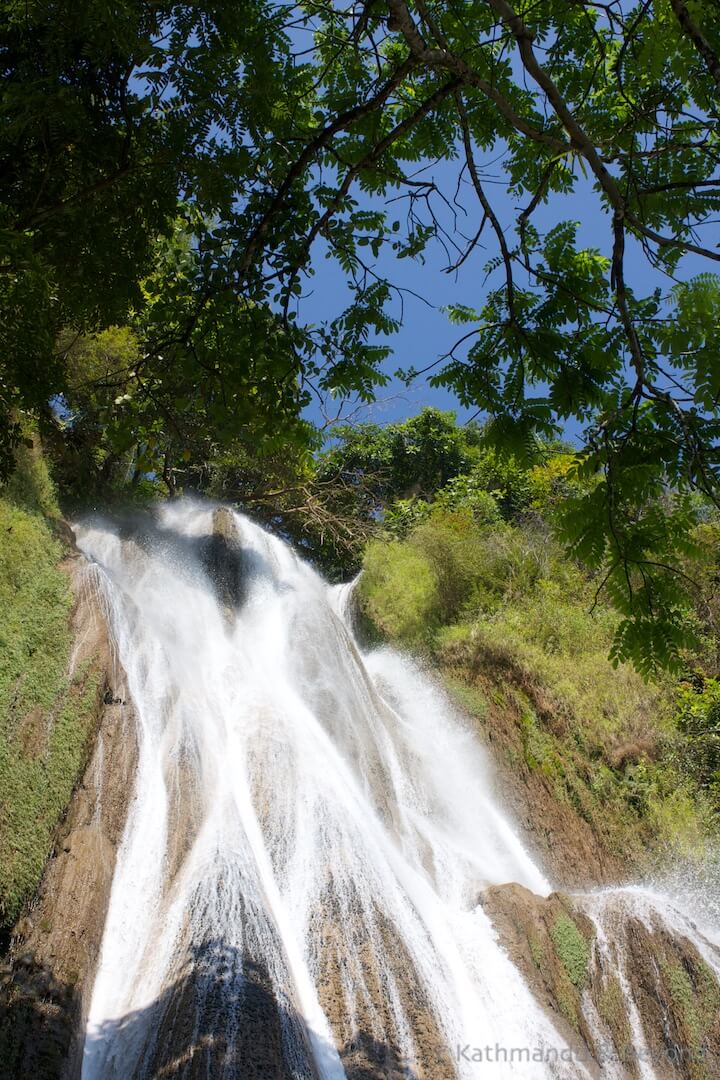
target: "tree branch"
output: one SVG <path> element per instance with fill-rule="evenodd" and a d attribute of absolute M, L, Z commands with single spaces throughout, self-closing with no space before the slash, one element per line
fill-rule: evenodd
<path fill-rule="evenodd" d="M 456 75 L 466 84 L 476 87 L 490 100 L 495 104 L 501 114 L 513 128 L 537 142 L 552 148 L 557 152 L 563 152 L 570 148 L 568 144 L 555 136 L 536 128 L 516 112 L 511 104 L 497 88 L 468 66 L 464 60 L 447 50 L 440 48 L 432 49 L 427 47 L 415 24 L 404 0 L 387 0 L 390 11 L 389 28 L 402 33 L 413 57 L 428 66 L 444 69 Z"/>
<path fill-rule="evenodd" d="M 609 172 L 593 142 L 575 118 L 557 86 L 540 64 L 533 49 L 533 36 L 526 26 L 522 17 L 517 14 L 506 0 L 486 0 L 509 28 L 516 40 L 523 65 L 530 76 L 545 93 L 556 114 L 570 136 L 572 146 L 580 151 L 590 166 L 605 194 L 616 211 L 624 211 L 624 199 L 615 179 Z"/>
<path fill-rule="evenodd" d="M 474 188 L 484 213 L 484 217 L 489 220 L 497 237 L 505 269 L 508 310 L 512 323 L 517 324 L 515 308 L 515 295 L 511 256 L 505 238 L 503 229 L 485 193 L 481 183 L 474 158 L 466 110 L 460 92 L 455 92 L 455 98 L 462 128 L 464 148 L 468 167 Z"/>
<path fill-rule="evenodd" d="M 410 56 L 402 63 L 374 96 L 339 115 L 316 135 L 295 161 L 278 188 L 267 209 L 250 236 L 239 269 L 239 275 L 241 279 L 246 276 L 276 214 L 281 210 L 285 200 L 295 182 L 299 179 L 321 150 L 326 147 L 335 135 L 353 125 L 356 121 L 380 108 L 412 69 L 416 62 L 414 57 Z"/>
<path fill-rule="evenodd" d="M 303 244 L 300 255 L 291 269 L 290 282 L 296 277 L 316 238 L 328 225 L 348 192 L 354 179 L 365 169 L 371 168 L 380 159 L 387 149 L 457 89 L 461 80 L 455 78 L 440 87 L 411 114 L 401 121 L 362 158 L 356 163 L 349 167 L 331 204 L 313 225 Z"/>
<path fill-rule="evenodd" d="M 708 71 L 714 80 L 720 90 L 720 60 L 711 47 L 709 43 L 693 20 L 683 0 L 670 0 L 671 7 L 683 32 L 689 39 L 704 61 Z"/>
<path fill-rule="evenodd" d="M 632 319 L 628 305 L 624 273 L 625 230 L 622 215 L 616 212 L 613 221 L 613 228 L 614 238 L 611 275 L 611 285 L 614 290 L 624 330 L 630 346 L 633 364 L 636 374 L 636 383 L 631 400 L 637 401 L 641 393 L 645 378 L 645 359 L 635 326 Z"/>

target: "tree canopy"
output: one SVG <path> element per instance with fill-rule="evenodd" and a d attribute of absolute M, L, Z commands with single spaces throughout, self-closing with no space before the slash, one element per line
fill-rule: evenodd
<path fill-rule="evenodd" d="M 420 356 L 408 380 L 424 373 L 490 420 L 484 435 L 494 444 L 529 458 L 570 421 L 584 430 L 577 475 L 597 478 L 569 503 L 562 529 L 572 552 L 605 573 L 606 587 L 628 617 L 625 655 L 632 656 L 654 634 L 670 648 L 679 645 L 677 562 L 699 513 L 695 492 L 717 502 L 720 380 L 718 263 L 720 34 L 712 6 L 697 0 L 522 0 L 397 0 L 213 3 L 0 0 L 0 185 L 0 465 L 7 474 L 25 414 L 36 415 L 63 400 L 73 416 L 90 410 L 117 454 L 132 453 L 139 469 L 172 472 L 200 444 L 227 447 L 239 439 L 269 454 L 318 444 L 302 413 L 315 394 L 371 399 L 387 374 L 405 259 L 420 259 L 431 244 L 446 245 L 448 270 L 475 276 L 478 303 L 452 305 L 445 356 Z M 77 380 L 72 343 L 116 325 L 128 326 L 139 344 L 121 365 Z M 304 301 L 305 286 L 324 257 L 337 266 L 339 308 L 311 322 Z M 607 231 L 601 249 L 581 246 L 572 193 Z M 510 227 L 496 205 L 490 167 L 518 208 Z M 428 167 L 441 159 L 451 164 L 446 190 Z M 471 226 L 456 224 L 459 204 Z"/>

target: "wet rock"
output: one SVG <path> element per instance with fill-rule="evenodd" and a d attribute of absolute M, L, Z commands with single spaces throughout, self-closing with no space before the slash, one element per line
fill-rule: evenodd
<path fill-rule="evenodd" d="M 379 910 L 375 912 L 377 937 L 376 941 L 357 939 L 348 948 L 348 913 L 355 905 L 345 897 L 346 909 L 342 909 L 329 889 L 322 899 L 323 927 L 319 956 L 319 998 L 330 1024 L 346 1075 L 359 1080 L 455 1080 L 456 1070 L 452 1055 L 413 963 L 397 931 Z M 412 1034 L 413 1054 L 411 1059 L 403 1052 L 404 1034 L 400 1029 L 388 995 L 388 974 L 393 978 L 403 1013 Z M 359 922 L 356 932 L 366 933 Z"/>
<path fill-rule="evenodd" d="M 61 518 L 50 519 L 49 523 L 54 533 L 59 538 L 71 553 L 79 555 L 76 543 L 76 537 L 73 530 L 67 521 Z"/>
<path fill-rule="evenodd" d="M 716 972 L 720 967 L 720 953 L 707 941 L 703 945 L 718 963 L 714 971 L 689 938 L 666 923 L 662 914 L 650 904 L 640 902 L 631 890 L 612 890 L 607 893 L 571 896 L 555 893 L 544 899 L 515 883 L 487 888 L 478 899 L 495 926 L 498 936 L 541 1005 L 551 1014 L 560 1034 L 602 1075 L 611 1065 L 628 1077 L 640 1076 L 643 1063 L 649 1064 L 656 1076 L 705 1080 L 720 1075 L 720 985 Z"/>
<path fill-rule="evenodd" d="M 27 938 L 31 933 L 33 929 L 33 923 L 30 917 L 27 916 L 20 919 L 15 929 L 15 935 L 19 940 Z"/>
<path fill-rule="evenodd" d="M 590 952 L 594 936 L 594 928 L 589 919 L 574 910 L 572 903 L 564 894 L 554 893 L 547 899 L 537 896 L 521 885 L 515 883 L 487 888 L 479 897 L 479 901 L 493 923 L 501 942 L 540 1003 L 551 1016 L 560 1036 L 576 1055 L 593 1057 L 595 1049 L 592 1033 L 582 1011 L 582 995 L 587 985 Z"/>
<path fill-rule="evenodd" d="M 113 1037 L 128 1075 L 145 1078 L 181 1076 L 192 1080 L 216 1076 L 241 1077 L 245 1080 L 266 1080 L 288 1078 L 295 1080 L 319 1080 L 303 1019 L 290 997 L 279 992 L 265 962 L 258 957 L 258 942 L 248 942 L 242 951 L 221 940 L 208 940 L 198 946 L 188 939 L 184 956 L 177 960 L 173 972 L 158 1000 L 115 1023 L 108 1022 L 106 1035 Z M 281 956 L 282 946 L 277 940 L 277 957 Z M 245 923 L 246 912 L 238 914 Z M 287 987 L 292 982 L 286 974 Z"/>
<path fill-rule="evenodd" d="M 30 915 L 25 915 L 16 925 L 7 955 L 0 965 L 0 1075 L 3 1079 L 76 1080 L 80 1073 L 86 1015 L 100 949 L 115 862 L 131 796 L 136 754 L 135 727 L 130 706 L 106 705 L 104 687 L 122 687 L 124 675 L 116 666 L 93 570 L 79 556 L 68 560 L 67 566 L 76 600 L 73 621 L 76 669 L 95 673 L 98 683 L 98 726 L 93 754 L 56 837 L 53 856 L 49 861 Z"/>
<path fill-rule="evenodd" d="M 212 520 L 213 532 L 208 541 L 205 553 L 205 564 L 219 600 L 227 615 L 231 617 L 244 604 L 246 576 L 243 553 L 240 536 L 233 513 L 227 507 L 220 507 L 214 510 Z"/>

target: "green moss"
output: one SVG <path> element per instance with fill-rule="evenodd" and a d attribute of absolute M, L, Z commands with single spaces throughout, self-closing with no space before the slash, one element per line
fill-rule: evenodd
<path fill-rule="evenodd" d="M 519 724 L 525 761 L 529 768 L 538 770 L 550 779 L 555 780 L 563 777 L 564 773 L 563 765 L 557 754 L 553 738 L 544 730 L 535 712 L 526 706 L 521 708 L 519 719 Z"/>
<path fill-rule="evenodd" d="M 551 929 L 551 936 L 557 954 L 573 986 L 580 988 L 585 983 L 587 976 L 590 954 L 589 946 L 575 922 L 568 915 L 562 914 L 556 918 Z"/>
<path fill-rule="evenodd" d="M 681 1024 L 690 1047 L 700 1053 L 708 1034 L 715 1024 L 720 1010 L 720 986 L 714 974 L 704 962 L 700 961 L 689 970 L 682 963 L 661 964 L 661 972 L 670 996 L 676 1016 Z"/>
<path fill-rule="evenodd" d="M 632 1048 L 632 1031 L 628 1017 L 626 1000 L 619 982 L 617 978 L 611 976 L 601 991 L 598 1001 L 598 1012 L 610 1030 L 617 1053 L 621 1060 L 625 1060 Z"/>
<path fill-rule="evenodd" d="M 37 885 L 52 842 L 53 830 L 65 810 L 86 759 L 94 725 L 98 695 L 98 676 L 85 669 L 69 674 L 69 660 L 73 643 L 70 618 L 73 601 L 68 578 L 59 565 L 65 553 L 42 512 L 51 508 L 51 488 L 42 459 L 33 454 L 30 468 L 20 468 L 14 478 L 14 488 L 0 492 L 0 609 L 4 613 L 0 626 L 0 928 L 10 926 Z"/>
<path fill-rule="evenodd" d="M 575 1030 L 579 1030 L 579 1020 L 577 992 L 568 976 L 563 972 L 562 976 L 558 980 L 555 986 L 555 995 L 560 1011 L 565 1018 Z"/>
<path fill-rule="evenodd" d="M 528 937 L 529 946 L 532 958 L 535 965 L 540 971 L 544 970 L 546 963 L 545 949 L 541 940 L 535 934 L 530 933 Z"/>
<path fill-rule="evenodd" d="M 470 685 L 455 677 L 450 676 L 444 681 L 452 699 L 461 707 L 477 719 L 484 720 L 488 712 L 488 705 L 487 698 L 483 691 L 476 686 Z"/>
<path fill-rule="evenodd" d="M 676 1013 L 681 1022 L 691 1048 L 696 1049 L 700 1047 L 703 1034 L 703 1026 L 698 1012 L 695 992 L 689 974 L 681 964 L 670 964 L 663 966 L 662 971 Z"/>
<path fill-rule="evenodd" d="M 703 1038 L 712 1028 L 720 1014 L 720 985 L 716 976 L 704 961 L 700 961 L 698 972 L 698 984 L 697 997 L 699 1016 L 701 1024 L 701 1030 Z"/>

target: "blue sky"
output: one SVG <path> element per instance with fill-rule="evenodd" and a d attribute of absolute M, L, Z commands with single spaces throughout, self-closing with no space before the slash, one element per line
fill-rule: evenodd
<path fill-rule="evenodd" d="M 409 292 L 404 295 L 404 314 L 399 332 L 388 341 L 393 345 L 393 354 L 382 367 L 389 375 L 399 368 L 424 368 L 442 356 L 468 327 L 452 326 L 442 309 L 446 304 L 461 303 L 479 310 L 487 290 L 503 278 L 485 280 L 484 263 L 498 253 L 496 236 L 487 224 L 482 237 L 483 248 L 478 248 L 456 274 L 443 272 L 449 258 L 437 242 L 429 244 L 423 264 L 409 259 L 397 260 L 389 253 L 372 262 L 375 270 Z M 580 176 L 572 195 L 555 195 L 535 212 L 532 221 L 543 233 L 561 221 L 572 220 L 579 222 L 578 243 L 611 256 L 612 241 L 611 224 L 590 181 Z M 378 390 L 377 401 L 354 417 L 384 424 L 416 414 L 425 404 L 454 410 L 462 422 L 474 413 L 461 407 L 451 392 L 430 386 L 425 378 L 408 388 L 397 380 Z M 348 299 L 342 272 L 335 261 L 325 259 L 319 244 L 315 250 L 315 274 L 302 301 L 301 318 L 312 322 L 337 315 Z M 514 224 L 520 209 L 530 200 L 528 194 L 519 198 L 510 194 L 496 153 L 485 162 L 477 157 L 486 191 L 513 247 L 516 240 Z M 666 292 L 673 282 L 652 269 L 638 244 L 628 237 L 626 244 L 626 280 L 638 295 L 647 295 L 658 285 Z M 450 200 L 455 193 L 461 162 L 456 158 L 430 164 L 421 176 L 433 179 Z M 467 181 L 459 200 L 466 213 L 458 212 L 458 224 L 466 235 L 474 235 L 481 219 L 476 199 Z M 699 258 L 686 256 L 680 265 L 679 276 L 686 278 L 702 269 Z M 315 401 L 307 413 L 314 422 L 323 423 L 323 412 Z M 578 427 L 570 425 L 565 434 L 572 439 L 580 434 Z M 403 215 L 402 204 L 394 204 L 399 216 Z M 412 296 L 419 293 L 425 300 Z"/>
<path fill-rule="evenodd" d="M 394 352 L 382 367 L 389 374 L 400 368 L 424 368 L 442 356 L 466 328 L 452 326 L 442 308 L 450 303 L 461 303 L 479 309 L 487 291 L 495 282 L 494 277 L 485 282 L 484 263 L 498 253 L 497 240 L 488 224 L 482 235 L 482 244 L 455 274 L 445 273 L 449 258 L 438 242 L 432 242 L 424 254 L 425 264 L 409 259 L 397 260 L 389 253 L 373 261 L 374 268 L 404 290 L 402 326 L 390 340 Z M 588 182 L 581 178 L 573 196 L 555 196 L 534 215 L 533 221 L 543 232 L 562 220 L 573 219 L 579 222 L 578 240 L 585 246 L 596 247 L 609 256 L 612 242 L 608 217 L 601 211 L 599 201 Z M 395 379 L 388 387 L 379 388 L 376 403 L 362 410 L 357 418 L 382 423 L 405 418 L 428 404 L 456 411 L 460 420 L 467 420 L 474 410 L 463 409 L 451 392 L 430 386 L 425 378 L 408 388 Z M 316 322 L 334 317 L 348 300 L 342 273 L 335 260 L 325 259 L 319 243 L 315 250 L 315 271 L 301 304 L 301 318 Z M 528 195 L 519 199 L 508 192 L 498 163 L 485 167 L 484 182 L 495 211 L 507 233 L 510 245 L 515 244 L 514 222 L 521 207 L 528 201 Z M 432 163 L 423 173 L 423 178 L 432 178 L 450 199 L 455 192 L 460 163 L 457 159 Z M 475 197 L 466 183 L 460 201 L 467 214 L 458 211 L 458 225 L 467 236 L 475 233 L 481 220 Z M 632 280 L 633 272 L 643 269 L 648 292 L 651 288 L 642 254 L 628 246 L 627 277 Z M 317 401 L 307 410 L 311 420 L 322 423 L 323 415 Z M 405 212 L 400 204 L 394 204 L 399 217 Z M 400 316 L 400 301 L 395 302 L 395 313 Z"/>
<path fill-rule="evenodd" d="M 483 264 L 498 253 L 496 236 L 487 224 L 480 244 L 456 274 L 445 273 L 449 257 L 438 242 L 428 244 L 423 262 L 395 259 L 390 251 L 372 262 L 374 269 L 404 291 L 401 327 L 396 335 L 380 342 L 391 345 L 394 351 L 382 367 L 389 376 L 398 369 L 423 369 L 439 360 L 468 327 L 452 326 L 442 308 L 455 302 L 480 310 L 488 290 L 502 280 L 502 271 L 487 281 Z M 578 221 L 578 243 L 610 256 L 612 247 L 611 222 L 589 180 L 579 173 L 572 195 L 554 195 L 533 214 L 533 224 L 544 233 L 563 220 Z M 408 387 L 396 379 L 378 389 L 376 402 L 355 412 L 352 402 L 345 409 L 354 419 L 386 423 L 413 415 L 427 404 L 455 411 L 462 422 L 475 412 L 461 407 L 452 393 L 429 385 L 426 376 Z M 351 298 L 336 260 L 325 260 L 321 242 L 317 241 L 313 253 L 314 277 L 307 281 L 298 316 L 303 323 L 330 320 L 341 312 Z M 520 198 L 509 193 L 502 167 L 503 145 L 498 146 L 484 156 L 476 147 L 476 159 L 485 190 L 506 233 L 510 248 L 516 245 L 515 221 L 521 208 L 530 200 L 527 193 Z M 672 282 L 652 269 L 639 245 L 627 236 L 625 268 L 627 285 L 639 295 L 647 295 L 659 286 L 666 292 Z M 431 163 L 415 172 L 415 178 L 432 179 L 451 202 L 456 194 L 463 155 Z M 458 197 L 457 224 L 468 238 L 476 234 L 481 214 L 466 173 Z M 315 400 L 307 410 L 308 418 L 322 426 L 339 406 L 328 402 L 324 411 Z M 677 273 L 686 279 L 708 266 L 696 256 L 685 256 Z M 377 209 L 377 204 L 364 198 L 356 186 L 353 193 L 363 207 Z M 453 223 L 446 208 L 444 220 L 449 232 L 453 232 Z M 397 201 L 392 208 L 402 220 L 403 204 Z M 569 438 L 580 434 L 576 427 L 565 430 Z M 396 301 L 394 314 L 400 318 L 400 302 Z M 524 75 L 516 58 L 519 79 Z M 298 43 L 305 49 L 306 38 Z M 438 212 L 443 204 L 435 203 Z"/>
<path fill-rule="evenodd" d="M 480 244 L 457 273 L 445 273 L 449 257 L 439 242 L 431 242 L 424 253 L 424 261 L 396 260 L 391 252 L 383 253 L 371 264 L 376 272 L 403 290 L 402 323 L 397 335 L 379 340 L 394 350 L 382 367 L 389 376 L 398 369 L 425 369 L 440 359 L 468 327 L 453 326 L 442 309 L 449 304 L 464 304 L 479 311 L 489 290 L 502 280 L 502 270 L 486 281 L 485 262 L 498 254 L 497 239 L 487 223 Z M 577 237 L 579 245 L 598 249 L 609 258 L 612 247 L 611 223 L 590 180 L 578 173 L 572 195 L 554 195 L 533 214 L 532 222 L 543 233 L 564 220 L 579 222 Z M 345 410 L 353 419 L 385 423 L 415 415 L 425 404 L 453 410 L 463 422 L 476 412 L 462 407 L 450 391 L 430 386 L 425 376 L 409 387 L 397 379 L 378 389 L 376 402 L 357 411 L 351 402 Z M 350 298 L 341 268 L 334 259 L 325 259 L 321 242 L 317 241 L 313 252 L 314 277 L 305 282 L 306 290 L 300 304 L 299 319 L 303 323 L 330 320 L 343 310 Z M 463 154 L 427 164 L 413 174 L 417 178 L 432 179 L 450 202 L 457 200 L 457 224 L 468 239 L 476 233 L 482 215 L 466 172 L 459 190 L 458 177 L 462 167 Z M 484 156 L 476 147 L 476 160 L 485 190 L 513 248 L 516 244 L 515 221 L 530 197 L 510 195 L 502 166 L 503 148 L 501 143 Z M 639 246 L 629 235 L 626 240 L 625 269 L 627 285 L 639 295 L 647 295 L 659 286 L 666 292 L 672 283 L 652 268 Z M 322 426 L 340 405 L 327 402 L 324 410 L 315 399 L 306 412 L 309 419 Z M 708 267 L 696 256 L 684 256 L 678 274 L 685 279 Z M 352 193 L 363 207 L 378 209 L 377 204 L 365 198 L 356 186 Z M 450 213 L 446 207 L 443 219 L 449 233 L 455 230 Z M 389 209 L 402 220 L 405 211 L 400 201 Z M 572 425 L 565 432 L 571 438 L 580 434 Z M 435 201 L 435 209 L 442 218 L 442 202 Z M 394 313 L 400 319 L 401 305 L 397 300 Z M 522 286 L 522 276 L 518 270 L 517 279 Z M 523 74 L 516 59 L 519 78 Z"/>

